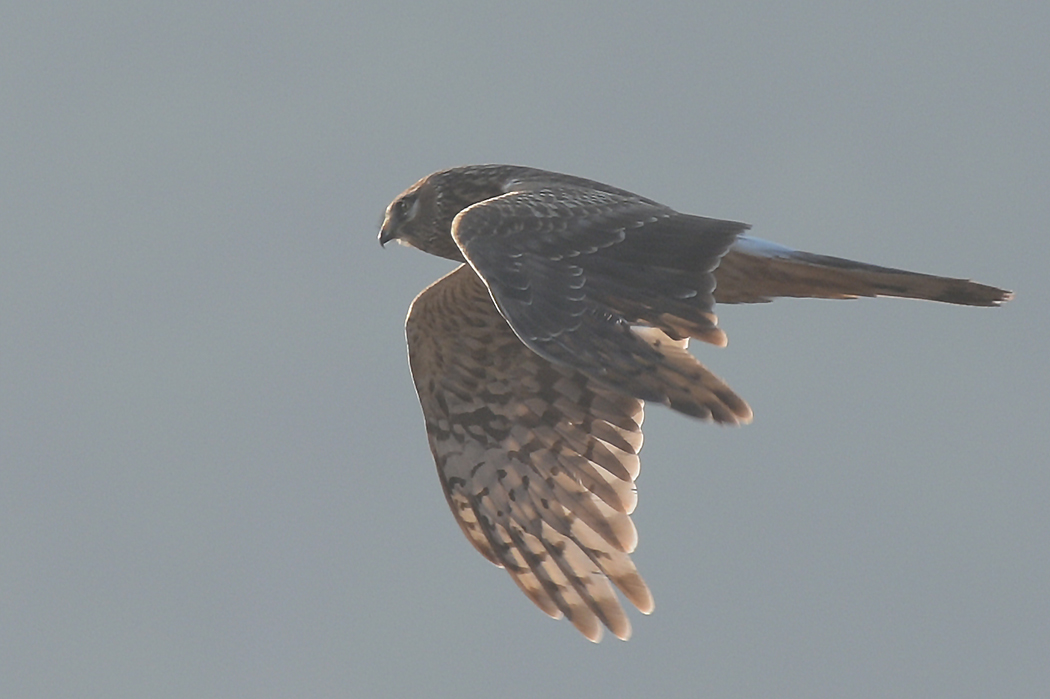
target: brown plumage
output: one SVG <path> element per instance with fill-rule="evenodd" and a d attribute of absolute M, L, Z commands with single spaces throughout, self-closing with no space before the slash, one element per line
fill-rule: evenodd
<path fill-rule="evenodd" d="M 725 424 L 747 423 L 753 417 L 748 405 L 686 350 L 689 337 L 725 346 L 713 304 L 760 302 L 783 296 L 826 298 L 893 296 L 993 307 L 1011 298 L 1010 292 L 964 280 L 936 277 L 796 251 L 744 235 L 748 225 L 687 215 L 630 192 L 581 178 L 518 166 L 482 165 L 439 171 L 417 182 L 388 206 L 379 241 L 395 240 L 464 264 L 423 291 L 412 304 L 406 326 L 412 374 L 423 410 L 429 440 L 448 503 L 467 538 L 490 561 L 505 568 L 526 595 L 551 617 L 566 616 L 589 640 L 599 640 L 603 625 L 625 640 L 631 628 L 612 585 L 645 614 L 653 610 L 652 596 L 629 558 L 638 538 L 629 516 L 635 507 L 643 401 L 657 401 L 685 414 Z"/>

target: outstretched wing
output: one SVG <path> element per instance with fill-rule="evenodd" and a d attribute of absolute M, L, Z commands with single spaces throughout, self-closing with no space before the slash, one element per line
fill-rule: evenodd
<path fill-rule="evenodd" d="M 723 346 L 726 340 L 713 311 L 714 268 L 739 234 L 748 227 L 744 224 L 684 215 L 651 201 L 622 192 L 556 185 L 548 188 L 515 191 L 474 204 L 460 212 L 453 222 L 452 234 L 467 260 L 487 286 L 496 305 L 519 338 L 532 350 L 560 365 L 573 368 L 638 398 L 662 402 L 688 414 L 732 423 L 751 419 L 747 405 L 687 352 L 667 352 L 667 343 L 693 337 Z M 659 347 L 636 326 L 649 326 L 666 335 Z M 690 384 L 698 388 L 692 392 L 668 391 L 669 385 Z"/>
<path fill-rule="evenodd" d="M 639 470 L 638 451 L 641 445 L 642 402 L 622 394 L 570 368 L 551 363 L 523 345 L 494 306 L 484 285 L 465 264 L 427 289 L 413 303 L 406 326 L 413 377 L 424 413 L 427 433 L 445 495 L 460 527 L 475 547 L 492 562 L 505 568 L 525 594 L 546 613 L 555 618 L 565 616 L 590 640 L 599 640 L 603 624 L 621 639 L 630 636 L 630 625 L 610 581 L 645 614 L 653 609 L 653 598 L 628 555 L 635 547 L 638 537 L 629 516 L 637 501 L 634 482 Z"/>

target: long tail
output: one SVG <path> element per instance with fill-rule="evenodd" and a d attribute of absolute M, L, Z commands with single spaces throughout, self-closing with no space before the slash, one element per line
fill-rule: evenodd
<path fill-rule="evenodd" d="M 715 270 L 717 284 L 714 294 L 717 303 L 748 303 L 769 301 L 777 297 L 794 297 L 840 299 L 881 296 L 921 299 L 972 306 L 997 306 L 1013 297 L 1012 292 L 963 279 L 948 278 L 867 264 L 839 258 L 798 251 L 748 236 L 740 236 Z"/>

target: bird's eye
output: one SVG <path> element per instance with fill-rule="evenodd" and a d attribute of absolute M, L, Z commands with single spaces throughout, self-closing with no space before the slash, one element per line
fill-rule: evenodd
<path fill-rule="evenodd" d="M 409 196 L 398 200 L 395 206 L 397 217 L 403 221 L 412 218 L 416 211 L 418 200 L 416 196 Z"/>

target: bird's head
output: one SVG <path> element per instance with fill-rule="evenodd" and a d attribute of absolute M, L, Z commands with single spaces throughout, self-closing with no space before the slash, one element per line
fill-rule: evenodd
<path fill-rule="evenodd" d="M 432 219 L 433 203 L 433 189 L 424 178 L 395 198 L 386 208 L 379 234 L 380 245 L 393 241 L 425 250 L 429 249 L 429 237 L 435 233 Z"/>
<path fill-rule="evenodd" d="M 455 168 L 434 173 L 417 182 L 392 201 L 386 210 L 378 239 L 382 245 L 394 240 L 432 254 L 461 262 L 464 258 L 452 235 L 452 223 L 458 213 L 471 205 L 505 193 L 512 177 L 528 169 L 512 166 L 485 165 Z"/>
<path fill-rule="evenodd" d="M 381 246 L 393 240 L 429 253 L 457 261 L 465 261 L 451 234 L 452 220 L 463 206 L 458 206 L 452 211 L 441 195 L 440 183 L 431 176 L 421 180 L 394 199 L 386 209 L 379 235 Z"/>

